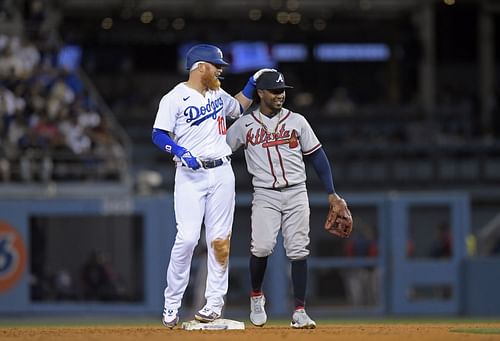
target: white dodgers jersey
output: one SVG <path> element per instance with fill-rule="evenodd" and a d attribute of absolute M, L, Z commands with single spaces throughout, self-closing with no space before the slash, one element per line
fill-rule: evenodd
<path fill-rule="evenodd" d="M 153 128 L 174 132 L 174 142 L 190 151 L 192 155 L 202 160 L 210 160 L 217 159 L 231 154 L 231 150 L 226 141 L 226 116 L 236 118 L 241 115 L 240 105 L 238 101 L 222 89 L 206 92 L 205 96 L 183 83 L 179 83 L 161 99 Z"/>
<path fill-rule="evenodd" d="M 253 177 L 252 186 L 266 188 L 280 188 L 292 186 L 306 181 L 306 174 L 303 156 L 310 154 L 321 148 L 321 144 L 306 119 L 301 115 L 283 108 L 278 115 L 270 118 L 262 114 L 257 110 L 240 118 L 227 131 L 227 141 L 233 152 L 243 145 L 248 171 Z"/>

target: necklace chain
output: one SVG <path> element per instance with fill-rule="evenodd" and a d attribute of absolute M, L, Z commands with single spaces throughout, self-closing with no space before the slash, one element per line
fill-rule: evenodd
<path fill-rule="evenodd" d="M 273 131 L 270 131 L 267 126 L 264 122 L 262 115 L 262 114 L 259 110 L 259 117 L 260 123 L 265 130 L 268 134 L 272 134 L 276 133 L 277 130 L 281 119 L 281 110 L 280 113 L 278 115 L 277 122 L 275 127 Z"/>

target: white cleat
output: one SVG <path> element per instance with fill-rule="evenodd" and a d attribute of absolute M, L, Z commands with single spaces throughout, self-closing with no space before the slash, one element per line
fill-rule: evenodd
<path fill-rule="evenodd" d="M 221 315 L 210 308 L 206 306 L 205 306 L 195 314 L 195 319 L 198 321 L 206 323 L 215 321 L 215 320 L 220 318 Z"/>
<path fill-rule="evenodd" d="M 163 317 L 162 321 L 164 326 L 171 329 L 175 327 L 178 323 L 179 322 L 178 311 L 177 309 L 169 309 L 165 308 L 163 313 Z"/>
<path fill-rule="evenodd" d="M 250 297 L 250 320 L 253 325 L 261 327 L 267 322 L 267 315 L 265 309 L 265 296 L 263 295 L 258 295 L 260 296 L 256 296 Z"/>
<path fill-rule="evenodd" d="M 295 310 L 292 316 L 292 321 L 290 325 L 292 328 L 297 329 L 312 329 L 316 328 L 316 323 L 309 317 L 305 311 L 305 309 L 298 309 L 296 310 Z"/>

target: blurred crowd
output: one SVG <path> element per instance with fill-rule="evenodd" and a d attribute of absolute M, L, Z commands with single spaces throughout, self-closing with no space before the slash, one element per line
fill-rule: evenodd
<path fill-rule="evenodd" d="M 35 301 L 121 301 L 138 301 L 140 293 L 131 293 L 122 277 L 114 268 L 108 254 L 102 251 L 96 251 L 92 250 L 79 268 L 69 269 L 63 267 L 55 270 L 45 270 L 40 266 L 33 271 L 31 279 L 31 298 Z"/>
<path fill-rule="evenodd" d="M 24 37 L 0 35 L 0 181 L 15 181 L 99 178 L 112 176 L 123 167 L 124 152 L 110 128 L 110 123 L 99 109 L 75 72 L 59 64 L 58 31 L 71 39 L 72 35 L 65 32 L 72 25 L 62 26 L 61 0 L 0 0 L 0 20 L 14 17 L 16 6 L 23 18 Z M 500 137 L 499 90 L 491 102 L 493 121 L 487 132 L 481 119 L 481 106 L 474 91 L 465 91 L 453 78 L 443 77 L 437 87 L 435 105 L 431 112 L 424 110 L 419 102 L 416 81 L 403 80 L 390 82 L 380 77 L 370 82 L 355 77 L 362 73 L 356 66 L 334 67 L 321 64 L 310 66 L 283 63 L 280 68 L 294 88 L 287 93 L 287 108 L 304 114 L 316 129 L 320 139 L 331 153 L 347 154 L 349 159 L 340 159 L 342 164 L 348 164 L 355 152 L 357 158 L 364 158 L 366 150 L 379 149 L 384 154 L 398 151 L 405 160 L 423 150 L 426 156 L 433 150 L 459 154 L 464 147 L 477 147 L 480 151 L 495 144 Z M 154 106 L 168 88 L 179 81 L 180 73 L 175 64 L 177 57 L 168 44 L 113 48 L 100 46 L 95 40 L 86 46 L 86 55 L 81 64 L 112 109 L 119 114 L 120 123 L 134 141 L 134 153 L 141 153 L 140 160 L 151 169 L 159 168 L 156 162 L 159 157 L 151 151 L 150 160 L 143 161 L 151 147 L 149 135 L 141 133 L 149 131 L 151 123 L 150 115 L 158 109 Z M 233 74 L 224 81 L 226 89 L 237 89 L 248 75 Z M 368 70 L 376 70 L 385 67 L 381 64 Z M 84 29 L 75 24 L 74 33 Z M 133 167 L 140 169 L 144 166 L 138 162 Z M 334 75 L 323 70 L 328 66 Z M 418 75 L 414 69 L 410 79 Z M 395 87 L 399 95 L 391 95 Z"/>
<path fill-rule="evenodd" d="M 357 146 L 376 145 L 381 146 L 394 145 L 419 146 L 426 145 L 450 147 L 460 146 L 469 142 L 484 140 L 487 136 L 482 135 L 479 128 L 478 107 L 471 98 L 466 95 L 458 96 L 445 91 L 438 98 L 435 109 L 432 113 L 427 113 L 417 105 L 412 103 L 393 104 L 389 103 L 366 103 L 357 101 L 347 88 L 340 86 L 333 89 L 332 93 L 321 108 L 321 119 L 330 132 L 330 135 L 337 145 Z"/>
<path fill-rule="evenodd" d="M 120 162 L 124 157 L 124 151 L 112 130 L 109 120 L 102 114 L 77 73 L 61 64 L 59 58 L 59 50 L 55 48 L 40 48 L 24 37 L 0 35 L 0 179 L 4 181 L 59 180 L 71 179 L 75 177 L 79 180 L 91 177 L 118 177 Z"/>

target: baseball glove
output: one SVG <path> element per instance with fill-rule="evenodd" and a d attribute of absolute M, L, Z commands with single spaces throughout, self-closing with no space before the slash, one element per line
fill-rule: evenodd
<path fill-rule="evenodd" d="M 350 212 L 344 199 L 339 197 L 335 199 L 330 201 L 330 206 L 328 214 L 326 220 L 324 228 L 329 232 L 338 237 L 342 238 L 346 238 L 350 237 L 352 230 L 353 226 L 353 222 L 351 212 Z"/>

